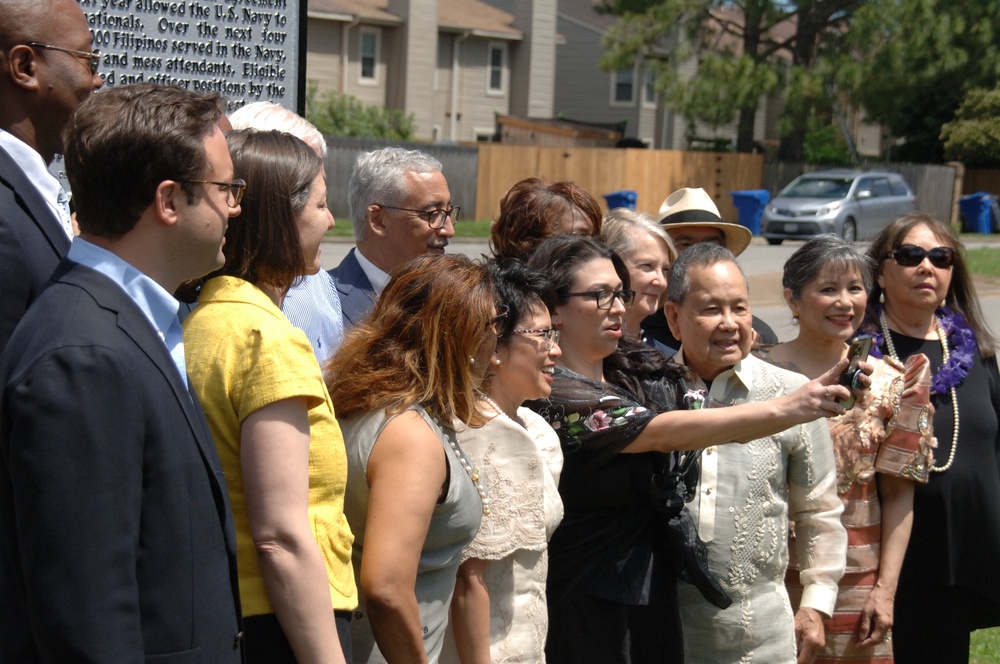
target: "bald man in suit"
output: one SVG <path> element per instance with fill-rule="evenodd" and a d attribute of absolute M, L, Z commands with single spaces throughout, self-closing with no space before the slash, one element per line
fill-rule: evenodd
<path fill-rule="evenodd" d="M 0 354 L 16 325 L 69 248 L 72 235 L 65 193 L 46 167 L 62 149 L 61 133 L 73 110 L 103 84 L 103 80 L 96 72 L 97 55 L 91 54 L 91 37 L 85 16 L 76 0 L 1 0 L 0 5 Z"/>

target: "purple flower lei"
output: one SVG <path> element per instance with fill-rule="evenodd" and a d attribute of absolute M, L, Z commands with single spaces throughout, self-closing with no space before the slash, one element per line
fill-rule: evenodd
<path fill-rule="evenodd" d="M 952 388 L 961 385 L 971 369 L 977 348 L 975 333 L 967 324 L 962 314 L 953 311 L 945 307 L 939 307 L 935 314 L 953 349 L 947 362 L 943 363 L 932 376 L 931 387 L 932 394 L 945 394 Z M 881 349 L 885 342 L 884 335 L 887 331 L 882 330 L 881 326 L 875 326 L 873 346 L 871 352 L 872 357 L 882 358 L 884 354 Z"/>

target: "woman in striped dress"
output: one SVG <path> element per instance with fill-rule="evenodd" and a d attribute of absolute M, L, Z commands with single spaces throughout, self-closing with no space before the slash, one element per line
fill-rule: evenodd
<path fill-rule="evenodd" d="M 927 357 L 919 354 L 909 357 L 905 366 L 891 358 L 867 360 L 874 366 L 871 388 L 860 395 L 852 409 L 829 421 L 837 466 L 838 492 L 845 505 L 842 520 L 848 534 L 848 555 L 845 575 L 840 582 L 834 617 L 825 622 L 826 644 L 814 661 L 818 663 L 843 661 L 885 664 L 893 661 L 891 636 L 895 591 L 912 524 L 914 484 L 927 482 L 934 441 L 930 427 L 933 411 L 929 401 L 930 375 Z M 757 351 L 760 358 L 811 377 L 821 374 L 848 354 L 850 341 L 863 319 L 871 276 L 871 260 L 834 235 L 815 237 L 792 255 L 784 267 L 783 292 L 800 332 L 797 339 Z M 795 546 L 788 547 L 792 555 L 786 582 L 794 605 L 802 589 L 794 556 Z"/>

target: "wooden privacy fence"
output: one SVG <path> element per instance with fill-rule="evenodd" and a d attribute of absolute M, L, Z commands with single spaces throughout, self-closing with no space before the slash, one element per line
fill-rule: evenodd
<path fill-rule="evenodd" d="M 763 159 L 761 155 L 635 149 L 514 146 L 499 144 L 480 144 L 479 151 L 475 219 L 495 218 L 499 212 L 499 200 L 514 183 L 527 177 L 539 177 L 548 181 L 573 181 L 591 193 L 606 207 L 603 195 L 621 190 L 631 190 L 637 192 L 637 209 L 656 216 L 661 203 L 672 192 L 682 187 L 701 187 L 712 195 L 724 219 L 736 222 L 736 212 L 729 195 L 730 191 L 760 188 Z"/>
<path fill-rule="evenodd" d="M 500 199 L 513 184 L 524 178 L 539 177 L 548 181 L 573 181 L 594 195 L 606 207 L 603 195 L 622 189 L 637 192 L 637 209 L 655 215 L 668 194 L 682 187 L 702 187 L 713 197 L 725 221 L 738 222 L 729 191 L 766 188 L 774 195 L 801 172 L 821 168 L 804 164 L 764 162 L 762 155 L 611 148 L 508 145 L 488 142 L 472 146 L 436 145 L 328 136 L 327 181 L 331 208 L 338 219 L 348 219 L 348 182 L 357 154 L 392 144 L 425 152 L 441 160 L 454 203 L 463 207 L 463 219 L 493 219 L 498 215 Z M 1000 195 L 1000 171 L 968 169 L 963 180 L 957 165 L 872 164 L 864 166 L 901 172 L 916 192 L 920 209 L 942 219 L 958 219 L 955 202 L 960 195 L 984 190 Z"/>
<path fill-rule="evenodd" d="M 1000 170 L 996 169 L 977 169 L 969 168 L 965 170 L 962 191 L 962 195 L 967 195 L 980 192 L 987 192 L 996 195 L 1000 195 Z"/>

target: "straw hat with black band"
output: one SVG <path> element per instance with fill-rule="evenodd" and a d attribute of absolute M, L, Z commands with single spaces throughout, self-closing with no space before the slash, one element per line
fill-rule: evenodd
<path fill-rule="evenodd" d="M 725 246 L 736 256 L 742 253 L 750 244 L 752 237 L 750 230 L 744 226 L 723 221 L 716 205 L 710 196 L 701 188 L 682 188 L 670 194 L 659 208 L 659 222 L 668 231 L 684 227 L 717 228 L 724 234 Z"/>

